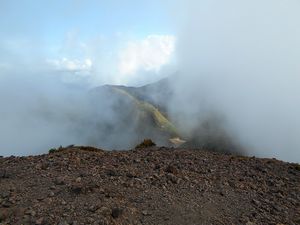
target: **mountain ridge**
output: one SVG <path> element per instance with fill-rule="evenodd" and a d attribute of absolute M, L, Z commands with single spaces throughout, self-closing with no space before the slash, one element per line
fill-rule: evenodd
<path fill-rule="evenodd" d="M 122 108 L 132 108 L 138 115 L 142 115 L 139 120 L 137 126 L 144 130 L 149 130 L 147 132 L 136 139 L 135 144 L 146 138 L 152 138 L 158 145 L 182 147 L 198 147 L 208 149 L 213 151 L 237 153 L 240 154 L 245 152 L 242 146 L 237 143 L 234 139 L 222 126 L 222 118 L 218 115 L 212 114 L 205 117 L 207 118 L 197 121 L 198 124 L 194 124 L 195 128 L 190 132 L 186 132 L 182 127 L 182 122 L 171 116 L 170 109 L 170 101 L 174 101 L 174 80 L 178 74 L 162 79 L 156 82 L 138 87 L 133 87 L 121 85 L 106 85 L 98 87 L 92 90 L 92 92 L 100 93 L 107 89 L 111 93 L 109 97 L 113 98 L 114 94 L 120 94 L 121 98 L 128 99 L 135 103 L 126 105 Z M 133 143 L 132 145 L 126 147 L 134 147 Z"/>

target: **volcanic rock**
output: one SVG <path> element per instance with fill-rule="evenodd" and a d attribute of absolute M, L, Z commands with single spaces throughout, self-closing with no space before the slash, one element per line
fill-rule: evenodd
<path fill-rule="evenodd" d="M 0 158 L 0 225 L 17 224 L 46 224 L 65 225 L 70 224 L 135 225 L 148 224 L 154 225 L 225 224 L 258 225 L 272 224 L 276 225 L 283 224 L 295 225 L 300 224 L 300 172 L 298 164 L 284 162 L 273 159 L 264 159 L 211 152 L 197 149 L 182 149 L 154 147 L 128 151 L 105 151 L 87 147 L 73 147 L 62 149 L 54 153 L 36 156 Z M 47 165 L 47 169 L 42 169 L 41 165 Z"/>

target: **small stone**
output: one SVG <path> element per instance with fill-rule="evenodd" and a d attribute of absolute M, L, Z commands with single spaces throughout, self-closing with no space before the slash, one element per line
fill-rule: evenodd
<path fill-rule="evenodd" d="M 115 217 L 115 219 L 120 217 L 122 215 L 123 211 L 123 209 L 119 208 L 115 207 L 117 208 L 113 208 L 112 210 L 112 214 L 111 214 L 114 219 Z"/>
<path fill-rule="evenodd" d="M 63 177 L 59 177 L 55 179 L 54 182 L 56 185 L 64 185 L 65 183 L 64 178 Z"/>
<path fill-rule="evenodd" d="M 4 201 L 2 204 L 2 205 L 4 208 L 8 208 L 12 206 L 12 203 L 8 201 Z"/>
<path fill-rule="evenodd" d="M 144 216 L 150 216 L 151 214 L 149 211 L 145 210 L 143 210 L 142 213 Z"/>
<path fill-rule="evenodd" d="M 83 178 L 80 177 L 76 178 L 75 182 L 76 181 L 78 183 L 80 183 L 82 179 Z"/>
<path fill-rule="evenodd" d="M 89 211 L 94 213 L 95 212 L 99 209 L 99 206 L 95 205 L 91 205 L 93 206 L 90 206 L 88 210 L 89 210 Z"/>
<path fill-rule="evenodd" d="M 140 163 L 142 161 L 138 158 L 133 160 L 135 163 Z"/>
<path fill-rule="evenodd" d="M 107 173 L 106 174 L 109 176 L 113 176 L 111 177 L 115 176 L 118 176 L 117 172 L 113 170 L 109 170 L 105 172 Z"/>
<path fill-rule="evenodd" d="M 57 224 L 60 225 L 69 225 L 69 223 L 68 223 L 64 220 L 61 221 Z"/>
<path fill-rule="evenodd" d="M 134 178 L 138 177 L 134 174 L 129 172 L 130 173 L 128 173 L 125 175 L 129 178 Z"/>
<path fill-rule="evenodd" d="M 249 221 L 245 224 L 248 225 L 257 225 L 254 223 Z"/>
<path fill-rule="evenodd" d="M 36 198 L 38 199 L 36 200 L 40 201 L 44 200 L 44 197 L 41 196 Z"/>
<path fill-rule="evenodd" d="M 10 197 L 8 200 L 10 203 L 15 204 L 16 202 L 15 197 Z"/>
<path fill-rule="evenodd" d="M 284 198 L 284 196 L 280 193 L 279 193 L 276 195 L 280 198 Z"/>
<path fill-rule="evenodd" d="M 255 205 L 259 206 L 260 204 L 261 203 L 257 200 L 253 199 L 252 201 Z"/>
<path fill-rule="evenodd" d="M 104 194 L 105 192 L 106 191 L 102 188 L 99 188 L 98 191 L 100 194 Z"/>
<path fill-rule="evenodd" d="M 35 223 L 37 225 L 42 225 L 44 221 L 44 218 L 42 217 L 38 219 L 37 219 Z"/>
<path fill-rule="evenodd" d="M 112 214 L 112 211 L 108 208 L 103 206 L 103 207 L 100 208 L 96 210 L 97 213 L 102 215 L 105 216 Z"/>
<path fill-rule="evenodd" d="M 165 172 L 175 174 L 175 175 L 178 174 L 178 169 L 171 165 L 170 165 L 166 168 Z"/>
<path fill-rule="evenodd" d="M 6 191 L 5 191 L 1 193 L 1 196 L 4 198 L 8 198 L 10 195 L 10 193 Z"/>
<path fill-rule="evenodd" d="M 171 174 L 167 174 L 168 181 L 169 179 L 172 183 L 177 184 L 179 183 L 179 180 L 175 175 Z"/>
<path fill-rule="evenodd" d="M 71 191 L 75 194 L 79 194 L 83 192 L 83 188 L 82 185 L 77 183 L 77 184 L 72 185 L 71 187 Z"/>
<path fill-rule="evenodd" d="M 36 212 L 33 210 L 30 209 L 24 212 L 26 213 L 24 214 L 34 216 L 36 215 Z"/>
<path fill-rule="evenodd" d="M 190 180 L 188 176 L 184 176 L 183 178 L 185 181 L 189 181 Z"/>
<path fill-rule="evenodd" d="M 49 197 L 51 197 L 55 196 L 54 192 L 51 191 L 49 194 Z"/>
<path fill-rule="evenodd" d="M 40 170 L 42 168 L 42 164 L 38 163 L 40 164 L 38 164 L 34 167 L 38 170 Z"/>
<path fill-rule="evenodd" d="M 87 220 L 88 224 L 91 224 L 96 221 L 92 218 L 90 217 L 88 217 Z"/>

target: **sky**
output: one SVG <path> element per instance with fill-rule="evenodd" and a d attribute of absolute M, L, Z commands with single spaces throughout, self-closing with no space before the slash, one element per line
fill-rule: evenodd
<path fill-rule="evenodd" d="M 34 0 L 0 0 L 0 72 L 15 70 L 19 68 L 31 68 L 31 70 L 48 70 L 60 73 L 61 79 L 65 82 L 82 84 L 90 86 L 95 86 L 107 83 L 114 84 L 139 85 L 156 80 L 160 77 L 159 72 L 168 64 L 174 60 L 173 53 L 175 48 L 176 32 L 168 14 L 167 6 L 168 1 L 140 1 L 136 0 L 124 1 L 111 0 L 107 1 L 102 0 L 98 1 L 68 0 L 63 1 L 53 0 L 38 1 Z M 140 80 L 138 74 L 146 74 Z"/>

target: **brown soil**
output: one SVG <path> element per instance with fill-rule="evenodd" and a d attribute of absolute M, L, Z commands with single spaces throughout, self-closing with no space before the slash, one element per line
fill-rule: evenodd
<path fill-rule="evenodd" d="M 199 224 L 243 224 L 247 225 L 264 224 L 300 224 L 300 176 L 299 165 L 282 162 L 274 159 L 260 159 L 227 155 L 197 150 L 159 148 L 157 147 L 119 152 L 108 152 L 87 147 L 70 147 L 51 154 L 38 156 L 0 158 L 0 224 L 57 224 L 61 225 L 74 224 L 137 224 L 170 225 Z"/>

